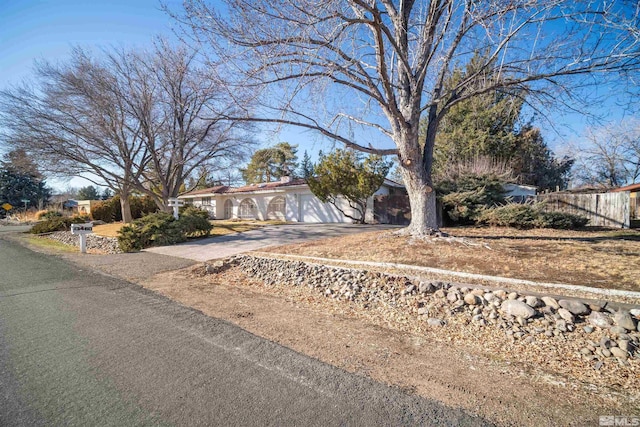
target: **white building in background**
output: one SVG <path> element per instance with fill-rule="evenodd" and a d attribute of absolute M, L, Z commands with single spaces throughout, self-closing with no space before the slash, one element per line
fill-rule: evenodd
<path fill-rule="evenodd" d="M 532 199 L 537 193 L 537 187 L 529 185 L 518 184 L 512 183 L 508 183 L 503 185 L 505 193 L 505 197 L 509 198 L 515 202 L 519 202 L 521 203 Z"/>
<path fill-rule="evenodd" d="M 186 193 L 178 197 L 187 203 L 208 210 L 211 218 L 220 219 L 240 219 L 279 220 L 295 222 L 320 223 L 352 223 L 351 219 L 345 216 L 334 206 L 328 203 L 322 203 L 311 191 L 308 185 L 303 179 L 292 179 L 284 176 L 280 181 L 237 187 L 218 186 Z M 402 185 L 386 179 L 375 195 L 385 195 L 397 189 L 405 189 Z M 340 198 L 338 202 L 341 209 L 352 216 L 357 216 L 346 200 Z M 373 197 L 368 201 L 367 222 L 371 221 L 373 217 Z"/>

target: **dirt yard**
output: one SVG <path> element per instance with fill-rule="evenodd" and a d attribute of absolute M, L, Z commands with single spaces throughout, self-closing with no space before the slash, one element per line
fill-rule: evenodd
<path fill-rule="evenodd" d="M 327 298 L 306 287 L 270 286 L 248 278 L 236 268 L 212 275 L 202 275 L 203 267 L 198 266 L 161 274 L 141 283 L 146 287 L 211 316 L 227 320 L 251 332 L 330 364 L 401 388 L 409 392 L 478 414 L 500 425 L 538 426 L 543 425 L 597 425 L 599 414 L 637 414 L 637 390 L 631 395 L 617 384 L 607 387 L 573 376 L 542 368 L 535 359 L 527 360 L 524 355 L 491 353 L 482 349 L 484 337 L 462 336 L 443 330 L 412 333 L 397 322 L 360 309 L 352 304 Z"/>
<path fill-rule="evenodd" d="M 398 263 L 439 268 L 456 271 L 546 282 L 640 291 L 640 230 L 606 230 L 574 231 L 548 230 L 518 230 L 506 228 L 474 227 L 443 229 L 453 236 L 464 238 L 464 242 L 428 241 L 413 240 L 389 231 L 371 232 L 293 245 L 268 248 L 265 252 L 289 254 L 326 258 Z"/>

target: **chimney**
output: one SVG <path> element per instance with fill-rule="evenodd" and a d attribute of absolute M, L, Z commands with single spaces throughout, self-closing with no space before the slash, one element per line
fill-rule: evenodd
<path fill-rule="evenodd" d="M 285 175 L 281 177 L 281 182 L 284 183 L 289 183 L 291 181 L 291 177 L 289 175 Z"/>

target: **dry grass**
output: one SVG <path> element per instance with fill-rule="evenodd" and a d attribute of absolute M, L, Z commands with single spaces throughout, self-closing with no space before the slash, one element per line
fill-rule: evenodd
<path fill-rule="evenodd" d="M 78 252 L 78 248 L 74 246 L 68 245 L 52 239 L 40 237 L 32 235 L 25 235 L 23 238 L 31 244 L 44 249 L 51 249 L 56 251 L 67 252 Z"/>
<path fill-rule="evenodd" d="M 244 232 L 249 231 L 269 225 L 278 225 L 285 224 L 285 222 L 272 220 L 266 221 L 242 220 L 213 220 L 212 223 L 213 227 L 210 233 L 212 237 Z"/>
<path fill-rule="evenodd" d="M 220 236 L 229 234 L 245 232 L 269 225 L 280 225 L 286 222 L 273 220 L 267 221 L 241 220 L 214 220 L 209 222 L 213 223 L 213 228 L 210 233 L 210 237 Z M 113 223 L 101 225 L 97 225 L 93 227 L 93 232 L 98 235 L 106 237 L 118 237 L 118 232 L 123 225 L 122 221 L 117 223 Z"/>
<path fill-rule="evenodd" d="M 93 228 L 93 233 L 105 237 L 117 237 L 118 235 L 117 233 L 121 228 L 124 224 L 121 222 L 117 222 L 115 223 L 111 223 L 100 225 L 95 225 Z"/>
<path fill-rule="evenodd" d="M 433 240 L 416 240 L 387 231 L 365 233 L 293 245 L 270 248 L 268 252 L 292 254 L 327 258 L 387 262 L 433 267 L 456 271 L 531 280 L 541 282 L 550 282 L 640 291 L 640 232 L 635 230 L 601 230 L 575 231 L 553 230 L 519 230 L 504 228 L 467 228 L 444 229 L 454 236 L 465 238 L 474 245 L 470 246 L 463 243 Z"/>

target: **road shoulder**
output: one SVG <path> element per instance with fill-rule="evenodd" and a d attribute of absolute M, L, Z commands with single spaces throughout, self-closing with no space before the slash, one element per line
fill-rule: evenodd
<path fill-rule="evenodd" d="M 232 269 L 217 275 L 200 276 L 201 267 L 194 267 L 178 271 L 162 273 L 140 284 L 210 316 L 230 321 L 248 331 L 347 371 L 398 387 L 426 398 L 438 400 L 448 406 L 464 409 L 501 425 L 588 425 L 596 423 L 599 417 L 614 410 L 632 414 L 633 407 L 617 396 L 594 395 L 582 385 L 564 382 L 553 375 L 465 350 L 464 343 L 455 342 L 445 343 L 433 341 L 429 337 L 400 331 L 361 315 L 344 303 L 313 295 L 304 287 L 272 287 L 249 279 L 238 271 Z"/>

